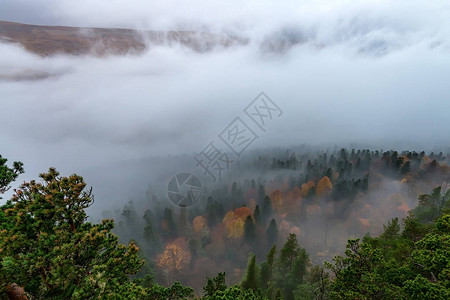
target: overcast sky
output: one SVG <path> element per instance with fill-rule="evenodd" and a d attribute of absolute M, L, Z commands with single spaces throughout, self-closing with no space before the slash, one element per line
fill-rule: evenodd
<path fill-rule="evenodd" d="M 286 146 L 300 144 L 358 144 L 385 148 L 448 149 L 450 133 L 449 113 L 450 109 L 450 5 L 448 1 L 307 1 L 274 1 L 134 1 L 0 0 L 0 19 L 33 24 L 93 27 L 118 27 L 157 30 L 193 30 L 230 33 L 250 39 L 248 45 L 201 54 L 178 47 L 156 47 L 140 56 L 128 56 L 103 58 L 58 56 L 49 58 L 37 57 L 14 45 L 0 43 L 0 76 L 13 72 L 47 72 L 58 76 L 36 81 L 0 81 L 0 153 L 11 160 L 24 161 L 27 173 L 22 180 L 33 178 L 53 165 L 65 175 L 78 172 L 105 197 L 107 188 L 125 194 L 133 184 L 146 185 L 161 167 L 147 162 L 149 157 L 198 152 L 221 132 L 262 90 L 274 100 L 284 112 L 251 147 Z M 287 40 L 304 42 L 280 54 L 267 53 L 261 45 L 268 41 L 276 44 Z M 140 165 L 141 170 L 134 172 L 132 167 L 124 173 L 124 165 Z"/>

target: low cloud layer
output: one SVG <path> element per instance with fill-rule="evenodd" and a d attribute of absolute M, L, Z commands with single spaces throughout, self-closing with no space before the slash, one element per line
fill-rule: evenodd
<path fill-rule="evenodd" d="M 192 6 L 183 1 L 165 3 L 142 1 L 49 1 L 41 1 L 39 7 L 32 1 L 15 1 L 1 0 L 0 20 L 53 25 L 140 28 L 154 30 L 194 30 L 231 33 L 249 39 L 248 45 L 198 53 L 183 47 L 154 47 L 140 56 L 109 56 L 105 58 L 56 56 L 44 58 L 33 55 L 16 45 L 0 43 L 0 96 L 2 125 L 0 129 L 0 153 L 11 160 L 23 160 L 27 173 L 22 180 L 33 178 L 52 165 L 65 174 L 75 172 L 85 175 L 90 184 L 113 190 L 107 197 L 123 197 L 132 186 L 145 185 L 163 166 L 152 165 L 150 157 L 199 152 L 227 126 L 259 92 L 265 91 L 285 112 L 251 147 L 284 146 L 303 144 L 347 144 L 356 143 L 378 147 L 412 147 L 418 149 L 448 148 L 450 125 L 448 121 L 450 87 L 447 82 L 450 77 L 450 6 L 444 1 L 436 1 L 431 4 L 425 1 L 381 1 L 358 4 L 351 1 L 314 3 L 307 1 L 300 5 L 291 2 L 281 5 L 267 1 L 219 2 L 204 1 Z M 139 165 L 141 171 L 124 168 Z"/>

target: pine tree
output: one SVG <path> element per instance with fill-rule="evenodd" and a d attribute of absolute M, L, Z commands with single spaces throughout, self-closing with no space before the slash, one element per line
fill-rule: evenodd
<path fill-rule="evenodd" d="M 56 169 L 50 168 L 48 172 L 40 175 L 42 182 L 31 181 L 21 185 L 8 203 L 9 208 L 5 212 L 5 218 L 12 227 L 6 228 L 1 223 L 0 238 L 0 259 L 3 265 L 0 274 L 1 290 L 5 284 L 14 282 L 21 286 L 34 298 L 59 298 L 70 299 L 74 297 L 79 299 L 88 298 L 116 298 L 122 293 L 136 291 L 137 287 L 129 281 L 129 275 L 135 274 L 144 262 L 137 256 L 138 248 L 132 241 L 129 245 L 119 244 L 117 236 L 111 233 L 113 226 L 113 220 L 104 220 L 99 224 L 93 224 L 87 221 L 86 209 L 93 203 L 92 189 L 87 189 L 82 177 L 75 174 L 68 177 L 60 177 Z"/>
<path fill-rule="evenodd" d="M 255 241 L 256 235 L 256 226 L 254 222 L 252 217 L 249 214 L 246 219 L 244 225 L 244 240 L 249 243 L 251 243 Z"/>
<path fill-rule="evenodd" d="M 410 163 L 408 160 L 407 162 L 405 162 L 402 166 L 400 170 L 401 175 L 404 175 L 410 172 L 411 168 Z"/>
<path fill-rule="evenodd" d="M 265 196 L 262 208 L 262 219 L 265 225 L 267 221 L 272 215 L 273 213 L 273 211 L 271 199 L 267 196 Z"/>
<path fill-rule="evenodd" d="M 225 211 L 221 203 L 215 201 L 210 195 L 207 200 L 206 213 L 207 211 L 208 217 L 208 226 L 211 228 L 217 225 L 222 219 L 224 215 Z"/>
<path fill-rule="evenodd" d="M 253 253 L 250 257 L 247 267 L 247 269 L 245 277 L 241 284 L 242 288 L 245 290 L 252 289 L 250 290 L 256 291 L 258 288 L 259 277 L 258 279 L 259 273 L 258 267 L 256 264 L 256 257 Z"/>
<path fill-rule="evenodd" d="M 281 291 L 278 287 L 276 294 L 274 298 L 274 300 L 284 300 L 283 296 L 282 295 Z"/>
<path fill-rule="evenodd" d="M 155 229 L 153 224 L 151 215 L 151 211 L 147 211 L 144 215 L 145 226 L 143 230 L 143 236 L 142 234 L 145 244 L 146 242 L 146 247 L 144 248 L 148 249 L 149 253 L 149 254 L 153 255 L 157 253 L 161 250 L 162 247 L 159 235 Z"/>
<path fill-rule="evenodd" d="M 261 214 L 259 205 L 256 205 L 253 215 L 255 220 L 256 225 L 257 224 L 261 224 Z"/>
<path fill-rule="evenodd" d="M 299 284 L 302 284 L 306 275 L 306 269 L 309 262 L 309 257 L 305 249 L 301 248 L 298 242 L 295 234 L 290 234 L 280 253 L 277 264 L 278 268 L 277 285 L 282 288 L 285 299 L 290 300 L 294 300 L 294 291 Z"/>
<path fill-rule="evenodd" d="M 330 167 L 329 167 L 326 172 L 325 175 L 326 176 L 330 179 L 334 178 L 333 177 L 333 169 Z"/>
<path fill-rule="evenodd" d="M 156 235 L 154 231 L 153 225 L 152 225 L 151 221 L 149 221 L 144 228 L 143 236 L 145 240 L 146 240 L 150 243 L 154 243 L 155 239 L 156 239 Z"/>
<path fill-rule="evenodd" d="M 292 234 L 289 234 L 288 238 L 280 252 L 280 255 L 278 263 L 282 271 L 282 273 L 286 274 L 292 270 L 294 261 L 297 257 L 299 257 L 301 253 L 301 249 L 298 242 L 297 238 L 295 234 L 291 233 Z"/>
<path fill-rule="evenodd" d="M 144 218 L 145 223 L 149 223 L 149 222 L 153 224 L 154 224 L 156 219 L 155 218 L 153 211 L 151 209 L 147 209 L 144 213 L 143 220 Z"/>
<path fill-rule="evenodd" d="M 173 213 L 171 209 L 170 208 L 166 208 L 164 211 L 164 220 L 166 227 L 166 232 L 169 238 L 174 238 L 178 235 L 177 232 L 177 227 L 173 217 Z"/>
<path fill-rule="evenodd" d="M 127 233 L 128 237 L 136 240 L 140 238 L 140 234 L 142 226 L 142 225 L 139 221 L 139 216 L 138 216 L 134 207 L 134 203 L 133 201 L 129 201 L 124 207 L 122 211 L 122 215 L 124 223 L 124 226 Z"/>
<path fill-rule="evenodd" d="M 296 282 L 295 281 L 294 285 L 303 284 L 307 273 L 307 267 L 309 263 L 309 256 L 305 249 L 302 248 L 297 258 L 295 259 L 292 272 L 292 276 Z"/>
<path fill-rule="evenodd" d="M 233 182 L 231 187 L 231 191 L 232 203 L 241 203 L 242 201 L 241 196 L 241 192 L 238 188 L 238 186 L 236 182 Z"/>
<path fill-rule="evenodd" d="M 181 209 L 178 222 L 178 231 L 177 231 L 180 236 L 184 236 L 186 237 L 192 231 L 190 227 L 190 223 L 188 221 L 188 212 L 186 208 L 187 207 L 181 207 Z"/>
<path fill-rule="evenodd" d="M 260 286 L 264 288 L 265 290 L 268 286 L 268 285 L 272 280 L 274 266 L 275 260 L 276 249 L 276 245 L 273 245 L 270 251 L 266 257 L 266 261 L 261 264 L 261 274 L 260 276 L 261 282 Z"/>
<path fill-rule="evenodd" d="M 14 167 L 10 168 L 5 164 L 7 163 L 7 159 L 2 157 L 0 154 L 0 194 L 2 194 L 9 190 L 9 184 L 15 180 L 20 174 L 24 173 L 23 164 L 22 162 L 16 162 L 18 161 L 13 162 L 13 166 Z M 1 196 L 0 199 L 2 199 Z"/>
<path fill-rule="evenodd" d="M 214 297 L 215 294 L 219 291 L 224 291 L 228 288 L 227 287 L 225 283 L 226 278 L 226 274 L 225 272 L 221 272 L 215 277 L 211 278 L 207 278 L 207 283 L 205 287 L 203 287 L 203 295 L 206 297 Z"/>
<path fill-rule="evenodd" d="M 363 192 L 367 192 L 369 187 L 369 174 L 366 174 L 366 177 L 365 175 L 362 181 L 361 188 L 361 189 Z"/>
<path fill-rule="evenodd" d="M 269 226 L 266 231 L 268 245 L 269 247 L 274 245 L 276 243 L 278 236 L 278 230 L 277 225 L 275 219 L 272 218 L 272 219 Z"/>
<path fill-rule="evenodd" d="M 262 185 L 261 184 L 258 188 L 258 203 L 262 203 L 263 202 L 266 195 L 264 186 Z"/>
<path fill-rule="evenodd" d="M 396 217 L 389 221 L 388 220 L 388 225 L 383 225 L 384 229 L 384 231 L 381 235 L 380 237 L 386 240 L 391 240 L 396 238 L 400 236 L 400 228 L 399 221 L 398 217 Z"/>
<path fill-rule="evenodd" d="M 191 254 L 191 267 L 195 261 L 199 256 L 200 245 L 199 241 L 195 239 L 191 239 L 190 241 L 189 239 L 189 250 Z"/>

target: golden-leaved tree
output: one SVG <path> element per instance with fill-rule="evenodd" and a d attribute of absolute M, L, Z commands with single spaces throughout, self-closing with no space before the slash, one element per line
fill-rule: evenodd
<path fill-rule="evenodd" d="M 318 196 L 327 196 L 331 194 L 333 186 L 328 176 L 325 176 L 317 183 L 316 192 Z"/>
<path fill-rule="evenodd" d="M 244 233 L 244 229 L 245 221 L 248 216 L 252 216 L 252 211 L 247 207 L 241 207 L 232 212 L 232 210 L 228 211 L 223 220 L 224 225 L 227 233 L 227 238 L 237 239 L 242 237 Z"/>

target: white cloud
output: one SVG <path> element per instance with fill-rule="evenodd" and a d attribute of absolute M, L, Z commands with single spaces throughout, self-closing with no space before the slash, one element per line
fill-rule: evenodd
<path fill-rule="evenodd" d="M 304 143 L 346 143 L 355 141 L 388 147 L 396 142 L 419 147 L 448 146 L 450 124 L 446 121 L 450 109 L 448 80 L 450 76 L 449 37 L 449 7 L 445 2 L 405 1 L 334 2 L 289 1 L 282 5 L 269 1 L 199 1 L 195 2 L 177 1 L 42 1 L 39 8 L 31 1 L 15 1 L 1 0 L 0 19 L 82 26 L 113 26 L 158 29 L 198 29 L 237 32 L 252 39 L 248 46 L 200 54 L 181 48 L 156 47 L 141 56 L 110 57 L 106 58 L 57 56 L 46 59 L 34 56 L 15 46 L 0 43 L 0 76 L 20 76 L 21 72 L 58 75 L 38 80 L 0 81 L 0 97 L 2 120 L 0 128 L 0 153 L 11 160 L 23 160 L 30 179 L 52 165 L 67 173 L 78 172 L 87 176 L 95 186 L 108 186 L 114 191 L 107 196 L 127 195 L 127 191 L 103 181 L 113 179 L 126 185 L 143 174 L 127 179 L 114 166 L 130 161 L 143 161 L 150 156 L 200 151 L 211 140 L 263 89 L 286 112 L 254 146 L 299 144 Z M 282 55 L 262 53 L 259 44 L 266 39 L 279 40 L 292 38 L 305 37 L 307 43 L 291 48 Z M 108 174 L 95 170 L 108 170 Z"/>

